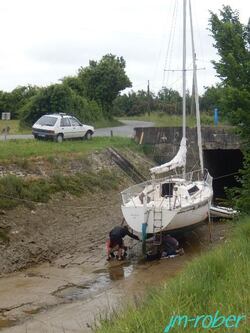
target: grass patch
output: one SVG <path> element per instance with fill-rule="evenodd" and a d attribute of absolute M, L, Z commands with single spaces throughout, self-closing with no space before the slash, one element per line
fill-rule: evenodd
<path fill-rule="evenodd" d="M 20 128 L 19 124 L 19 120 L 0 120 L 0 135 L 2 132 L 2 130 L 8 126 L 10 128 L 9 133 L 10 134 L 31 134 L 31 128 Z"/>
<path fill-rule="evenodd" d="M 54 142 L 48 141 L 26 140 L 16 140 L 0 141 L 0 160 L 9 160 L 14 161 L 21 158 L 39 157 L 46 156 L 47 158 L 51 158 L 51 156 L 56 156 L 65 154 L 80 153 L 86 155 L 94 151 L 100 151 L 106 148 L 111 146 L 117 148 L 127 147 L 133 150 L 141 149 L 133 140 L 129 138 L 115 137 L 94 137 L 89 141 L 83 140 L 65 141 L 60 144 Z"/>
<path fill-rule="evenodd" d="M 156 127 L 177 127 L 182 126 L 182 116 L 173 115 L 169 115 L 161 112 L 151 112 L 150 116 L 146 114 L 138 116 L 127 117 L 121 118 L 120 119 L 138 120 L 143 121 L 149 121 L 154 123 Z M 201 113 L 201 123 L 204 127 L 204 125 L 214 126 L 214 123 L 213 116 L 208 115 L 203 113 Z M 186 122 L 187 120 L 187 126 L 192 128 L 196 126 L 196 118 L 193 116 L 187 115 Z M 226 122 L 220 122 L 218 126 L 225 126 Z"/>
<path fill-rule="evenodd" d="M 98 120 L 93 123 L 94 128 L 103 128 L 112 127 L 123 126 L 124 124 L 118 120 L 116 119 L 110 119 L 112 120 L 104 119 L 100 119 L 102 120 Z"/>
<path fill-rule="evenodd" d="M 23 179 L 15 176 L 7 176 L 0 179 L 0 208 L 10 209 L 16 207 L 17 205 L 24 204 L 31 206 L 36 202 L 41 202 L 45 203 L 48 202 L 52 195 L 59 192 L 67 192 L 73 195 L 79 195 L 93 193 L 101 191 L 106 191 L 114 189 L 117 189 L 121 180 L 120 177 L 109 171 L 103 170 L 97 173 L 90 172 L 86 173 L 79 173 L 72 176 L 66 177 L 60 174 L 56 174 L 49 179 L 41 179 L 29 181 Z"/>
<path fill-rule="evenodd" d="M 102 321 L 101 326 L 96 332 L 109 333 L 135 333 L 139 332 L 148 333 L 154 333 L 163 332 L 169 321 L 172 315 L 186 315 L 190 317 L 206 314 L 210 314 L 214 315 L 217 310 L 223 315 L 227 317 L 230 315 L 245 315 L 249 318 L 241 322 L 240 326 L 235 330 L 221 327 L 218 329 L 210 329 L 206 331 L 225 332 L 234 331 L 238 333 L 243 333 L 250 332 L 249 326 L 250 291 L 250 219 L 249 217 L 239 223 L 228 242 L 208 253 L 201 256 L 188 265 L 184 272 L 161 287 L 150 292 L 144 302 L 136 306 L 131 306 L 123 313 L 119 315 L 115 313 L 111 321 L 107 320 Z M 206 330 L 199 328 L 192 328 L 189 323 L 186 328 L 176 325 L 169 332 L 184 332 L 191 333 L 204 331 Z"/>

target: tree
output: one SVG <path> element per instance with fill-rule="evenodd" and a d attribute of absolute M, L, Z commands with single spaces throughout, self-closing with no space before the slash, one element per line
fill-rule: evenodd
<path fill-rule="evenodd" d="M 95 101 L 88 101 L 84 98 L 77 94 L 70 88 L 65 84 L 55 84 L 49 86 L 45 88 L 41 88 L 38 94 L 34 96 L 25 104 L 21 110 L 21 125 L 31 125 L 40 118 L 43 114 L 60 113 L 66 113 L 77 116 L 81 121 L 86 122 L 97 120 L 98 118 L 102 118 L 102 113 L 100 108 Z"/>
<path fill-rule="evenodd" d="M 19 112 L 23 105 L 33 96 L 38 92 L 39 88 L 35 86 L 19 86 L 10 92 L 0 92 L 0 112 L 11 112 L 11 119 L 15 119 L 19 117 Z"/>
<path fill-rule="evenodd" d="M 213 63 L 217 72 L 218 77 L 222 80 L 221 85 L 222 91 L 220 99 L 220 104 L 223 114 L 229 119 L 233 125 L 240 125 L 239 130 L 243 137 L 248 137 L 250 130 L 248 129 L 250 126 L 249 103 L 250 99 L 250 64 L 249 23 L 245 27 L 239 20 L 239 15 L 238 11 L 234 11 L 228 6 L 223 6 L 223 10 L 220 11 L 220 18 L 217 14 L 211 13 L 210 24 L 210 29 L 215 40 L 214 46 L 217 48 L 220 58 L 218 62 L 214 61 Z"/>
<path fill-rule="evenodd" d="M 74 76 L 68 76 L 61 79 L 62 83 L 70 88 L 74 91 L 79 95 L 83 97 L 86 97 L 86 94 L 84 90 L 84 86 L 82 82 L 79 78 L 80 77 Z"/>
<path fill-rule="evenodd" d="M 150 91 L 140 90 L 136 92 L 132 91 L 127 94 L 120 95 L 115 99 L 114 103 L 114 114 L 119 115 L 126 115 L 130 116 L 139 115 L 147 113 L 149 109 L 153 112 L 159 112 L 170 114 L 180 114 L 181 110 L 181 105 L 182 99 L 178 91 L 177 91 L 163 87 L 158 93 L 157 95 Z"/>
<path fill-rule="evenodd" d="M 129 115 L 130 111 L 132 107 L 133 103 L 131 99 L 131 93 L 127 94 L 120 95 L 114 100 L 113 105 L 113 114 L 117 116 L 120 116 Z"/>
<path fill-rule="evenodd" d="M 240 192 L 233 191 L 239 195 L 235 197 L 235 204 L 243 211 L 250 213 L 250 205 L 248 204 L 250 197 L 249 191 L 250 177 L 250 117 L 250 40 L 249 36 L 250 26 L 250 22 L 245 26 L 239 20 L 239 15 L 238 11 L 234 11 L 228 6 L 223 6 L 219 17 L 216 13 L 211 13 L 210 22 L 210 29 L 215 41 L 214 45 L 217 49 L 220 58 L 218 62 L 213 62 L 219 78 L 221 79 L 221 86 L 223 90 L 220 99 L 220 104 L 223 111 L 233 125 L 237 125 L 240 133 L 245 142 L 244 151 L 245 160 L 244 169 L 242 173 L 242 188 Z"/>
<path fill-rule="evenodd" d="M 207 112 L 212 110 L 216 107 L 219 107 L 221 98 L 222 97 L 223 89 L 220 85 L 216 85 L 218 86 L 205 87 L 205 91 L 203 95 L 201 96 L 200 101 L 200 109 Z"/>
<path fill-rule="evenodd" d="M 144 90 L 140 90 L 136 92 L 132 91 L 127 94 L 120 95 L 114 100 L 113 105 L 113 113 L 116 115 L 123 115 L 132 116 L 144 114 L 150 111 L 149 110 L 153 111 L 155 110 L 156 100 L 154 95 L 152 92 L 148 92 Z"/>
<path fill-rule="evenodd" d="M 81 67 L 78 73 L 78 77 L 83 84 L 84 90 L 88 99 L 97 101 L 101 106 L 103 110 L 108 117 L 112 117 L 112 104 L 115 99 L 121 91 L 128 87 L 131 87 L 131 83 L 125 72 L 125 67 L 126 65 L 123 57 L 117 57 L 111 54 L 104 55 L 99 62 L 91 60 L 88 67 Z"/>
<path fill-rule="evenodd" d="M 180 114 L 181 110 L 181 104 L 182 98 L 177 90 L 169 89 L 167 87 L 163 87 L 158 93 L 158 109 L 168 114 Z"/>
<path fill-rule="evenodd" d="M 221 18 L 219 18 L 217 14 L 211 13 L 210 24 L 210 29 L 215 40 L 214 46 L 215 46 L 221 59 L 217 62 L 213 61 L 214 66 L 220 79 L 221 79 L 224 86 L 229 86 L 242 89 L 243 88 L 249 89 L 250 66 L 249 41 L 249 26 L 244 26 L 239 20 L 239 14 L 237 10 L 233 11 L 230 6 L 223 6 L 223 10 L 220 10 L 220 14 Z"/>

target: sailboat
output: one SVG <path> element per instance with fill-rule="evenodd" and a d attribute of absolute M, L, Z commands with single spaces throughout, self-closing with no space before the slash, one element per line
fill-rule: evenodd
<path fill-rule="evenodd" d="M 203 159 L 201 130 L 198 92 L 197 83 L 197 71 L 192 19 L 191 0 L 189 0 L 190 25 L 192 45 L 193 71 L 193 75 L 195 94 L 195 102 L 197 126 L 197 137 L 199 153 L 200 169 L 187 173 L 186 168 L 187 141 L 186 134 L 186 32 L 187 0 L 183 0 L 183 57 L 182 80 L 182 111 L 183 115 L 182 132 L 182 137 L 179 149 L 175 157 L 170 161 L 162 165 L 151 168 L 151 179 L 147 181 L 128 188 L 121 193 L 122 197 L 122 203 L 121 207 L 124 218 L 129 226 L 136 232 L 144 234 L 154 234 L 166 231 L 171 232 L 182 231 L 188 229 L 193 228 L 205 220 L 208 216 L 213 194 L 212 185 L 212 178 L 204 168 Z M 170 172 L 175 174 L 167 176 L 165 175 Z M 161 174 L 162 178 L 156 178 Z"/>

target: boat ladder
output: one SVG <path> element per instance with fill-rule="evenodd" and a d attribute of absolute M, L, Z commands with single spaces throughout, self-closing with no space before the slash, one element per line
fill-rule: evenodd
<path fill-rule="evenodd" d="M 163 226 L 162 221 L 163 216 L 162 215 L 162 208 L 158 209 L 154 208 L 153 211 L 153 229 L 154 239 L 155 239 L 153 243 L 155 245 L 161 245 L 162 243 L 162 230 Z"/>

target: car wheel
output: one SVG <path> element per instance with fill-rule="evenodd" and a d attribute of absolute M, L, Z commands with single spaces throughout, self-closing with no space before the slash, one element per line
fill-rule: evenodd
<path fill-rule="evenodd" d="M 92 138 L 92 134 L 94 134 L 90 131 L 88 131 L 85 135 L 85 139 L 88 140 L 90 140 Z"/>
<path fill-rule="evenodd" d="M 63 135 L 62 134 L 58 134 L 56 138 L 56 140 L 58 143 L 62 143 L 63 141 Z"/>

